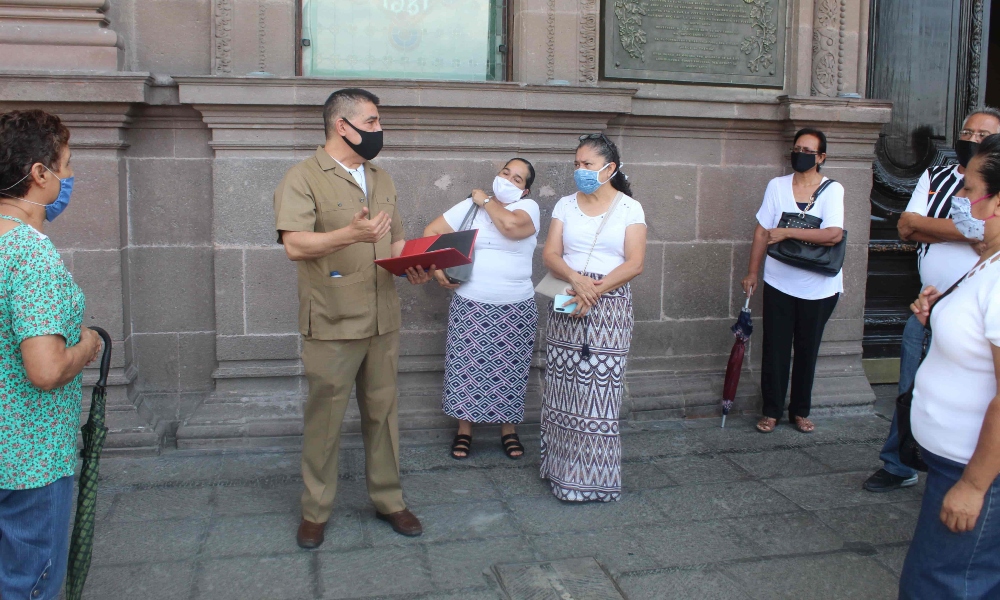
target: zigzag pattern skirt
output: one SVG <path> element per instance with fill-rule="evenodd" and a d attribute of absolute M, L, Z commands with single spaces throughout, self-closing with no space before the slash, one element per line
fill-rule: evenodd
<path fill-rule="evenodd" d="M 521 423 L 524 416 L 524 405 L 538 315 L 534 298 L 513 304 L 492 304 L 476 302 L 454 294 L 450 307 L 446 351 L 443 409 L 448 416 L 476 423 Z"/>
<path fill-rule="evenodd" d="M 549 480 L 554 495 L 564 501 L 617 501 L 621 494 L 621 450 L 618 419 L 623 390 L 623 381 L 634 322 L 630 287 L 627 285 L 601 297 L 598 303 L 585 318 L 577 319 L 553 311 L 550 301 L 548 317 L 545 386 L 541 419 L 541 477 Z M 584 342 L 589 343 L 590 357 L 582 358 L 581 351 Z M 586 273 L 590 277 L 601 279 L 601 275 Z"/>

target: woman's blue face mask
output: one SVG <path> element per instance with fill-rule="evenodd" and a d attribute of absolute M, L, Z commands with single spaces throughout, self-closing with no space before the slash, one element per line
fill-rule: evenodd
<path fill-rule="evenodd" d="M 597 170 L 590 170 L 582 168 L 577 169 L 574 173 L 574 180 L 579 191 L 585 194 L 592 194 L 605 183 L 611 179 L 610 177 L 606 180 L 602 182 L 599 176 L 600 172 L 609 166 L 610 162 Z"/>
<path fill-rule="evenodd" d="M 43 165 L 48 171 L 60 181 L 60 192 L 55 201 L 47 205 L 34 202 L 18 197 L 6 194 L 2 192 L 15 186 L 26 178 L 30 176 L 30 173 L 14 184 L 3 190 L 0 190 L 0 194 L 14 199 L 44 207 L 47 221 L 52 221 L 62 213 L 69 204 L 74 185 L 75 178 L 73 176 L 63 179 L 59 178 L 55 172 Z"/>

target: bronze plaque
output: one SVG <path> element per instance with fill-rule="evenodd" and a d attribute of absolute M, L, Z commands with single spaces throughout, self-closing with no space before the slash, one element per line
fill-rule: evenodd
<path fill-rule="evenodd" d="M 783 87 L 784 67 L 786 0 L 604 0 L 604 77 L 611 79 L 644 80 L 775 87 Z"/>

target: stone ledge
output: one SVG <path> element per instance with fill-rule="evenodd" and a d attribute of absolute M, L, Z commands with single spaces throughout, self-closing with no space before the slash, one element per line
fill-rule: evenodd
<path fill-rule="evenodd" d="M 147 72 L 123 72 L 87 73 L 64 71 L 31 72 L 25 71 L 0 70 L 0 101 L 7 102 L 129 103 L 145 103 L 149 88 L 153 82 L 153 77 Z"/>

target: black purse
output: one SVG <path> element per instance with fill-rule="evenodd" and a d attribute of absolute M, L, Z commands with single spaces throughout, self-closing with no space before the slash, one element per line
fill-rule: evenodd
<path fill-rule="evenodd" d="M 929 469 L 922 455 L 923 451 L 913 436 L 911 422 L 911 418 L 914 384 L 911 384 L 910 388 L 905 392 L 897 397 L 895 406 L 896 414 L 900 461 L 906 466 L 925 473 Z M 930 312 L 929 314 L 924 333 L 924 341 L 921 359 L 922 364 L 929 349 L 927 340 L 930 336 L 931 331 Z M 955 290 L 964 277 L 953 285 L 935 302 L 935 306 L 945 297 Z"/>
<path fill-rule="evenodd" d="M 783 263 L 830 277 L 837 275 L 842 269 L 846 253 L 847 233 L 845 229 L 841 240 L 835 246 L 824 246 L 793 239 L 787 239 L 768 247 L 767 255 Z M 778 228 L 819 229 L 823 220 L 813 215 L 809 215 L 804 211 L 798 212 L 784 212 L 777 226 Z M 807 211 L 820 195 L 834 180 L 828 179 L 823 182 L 812 196 Z"/>

